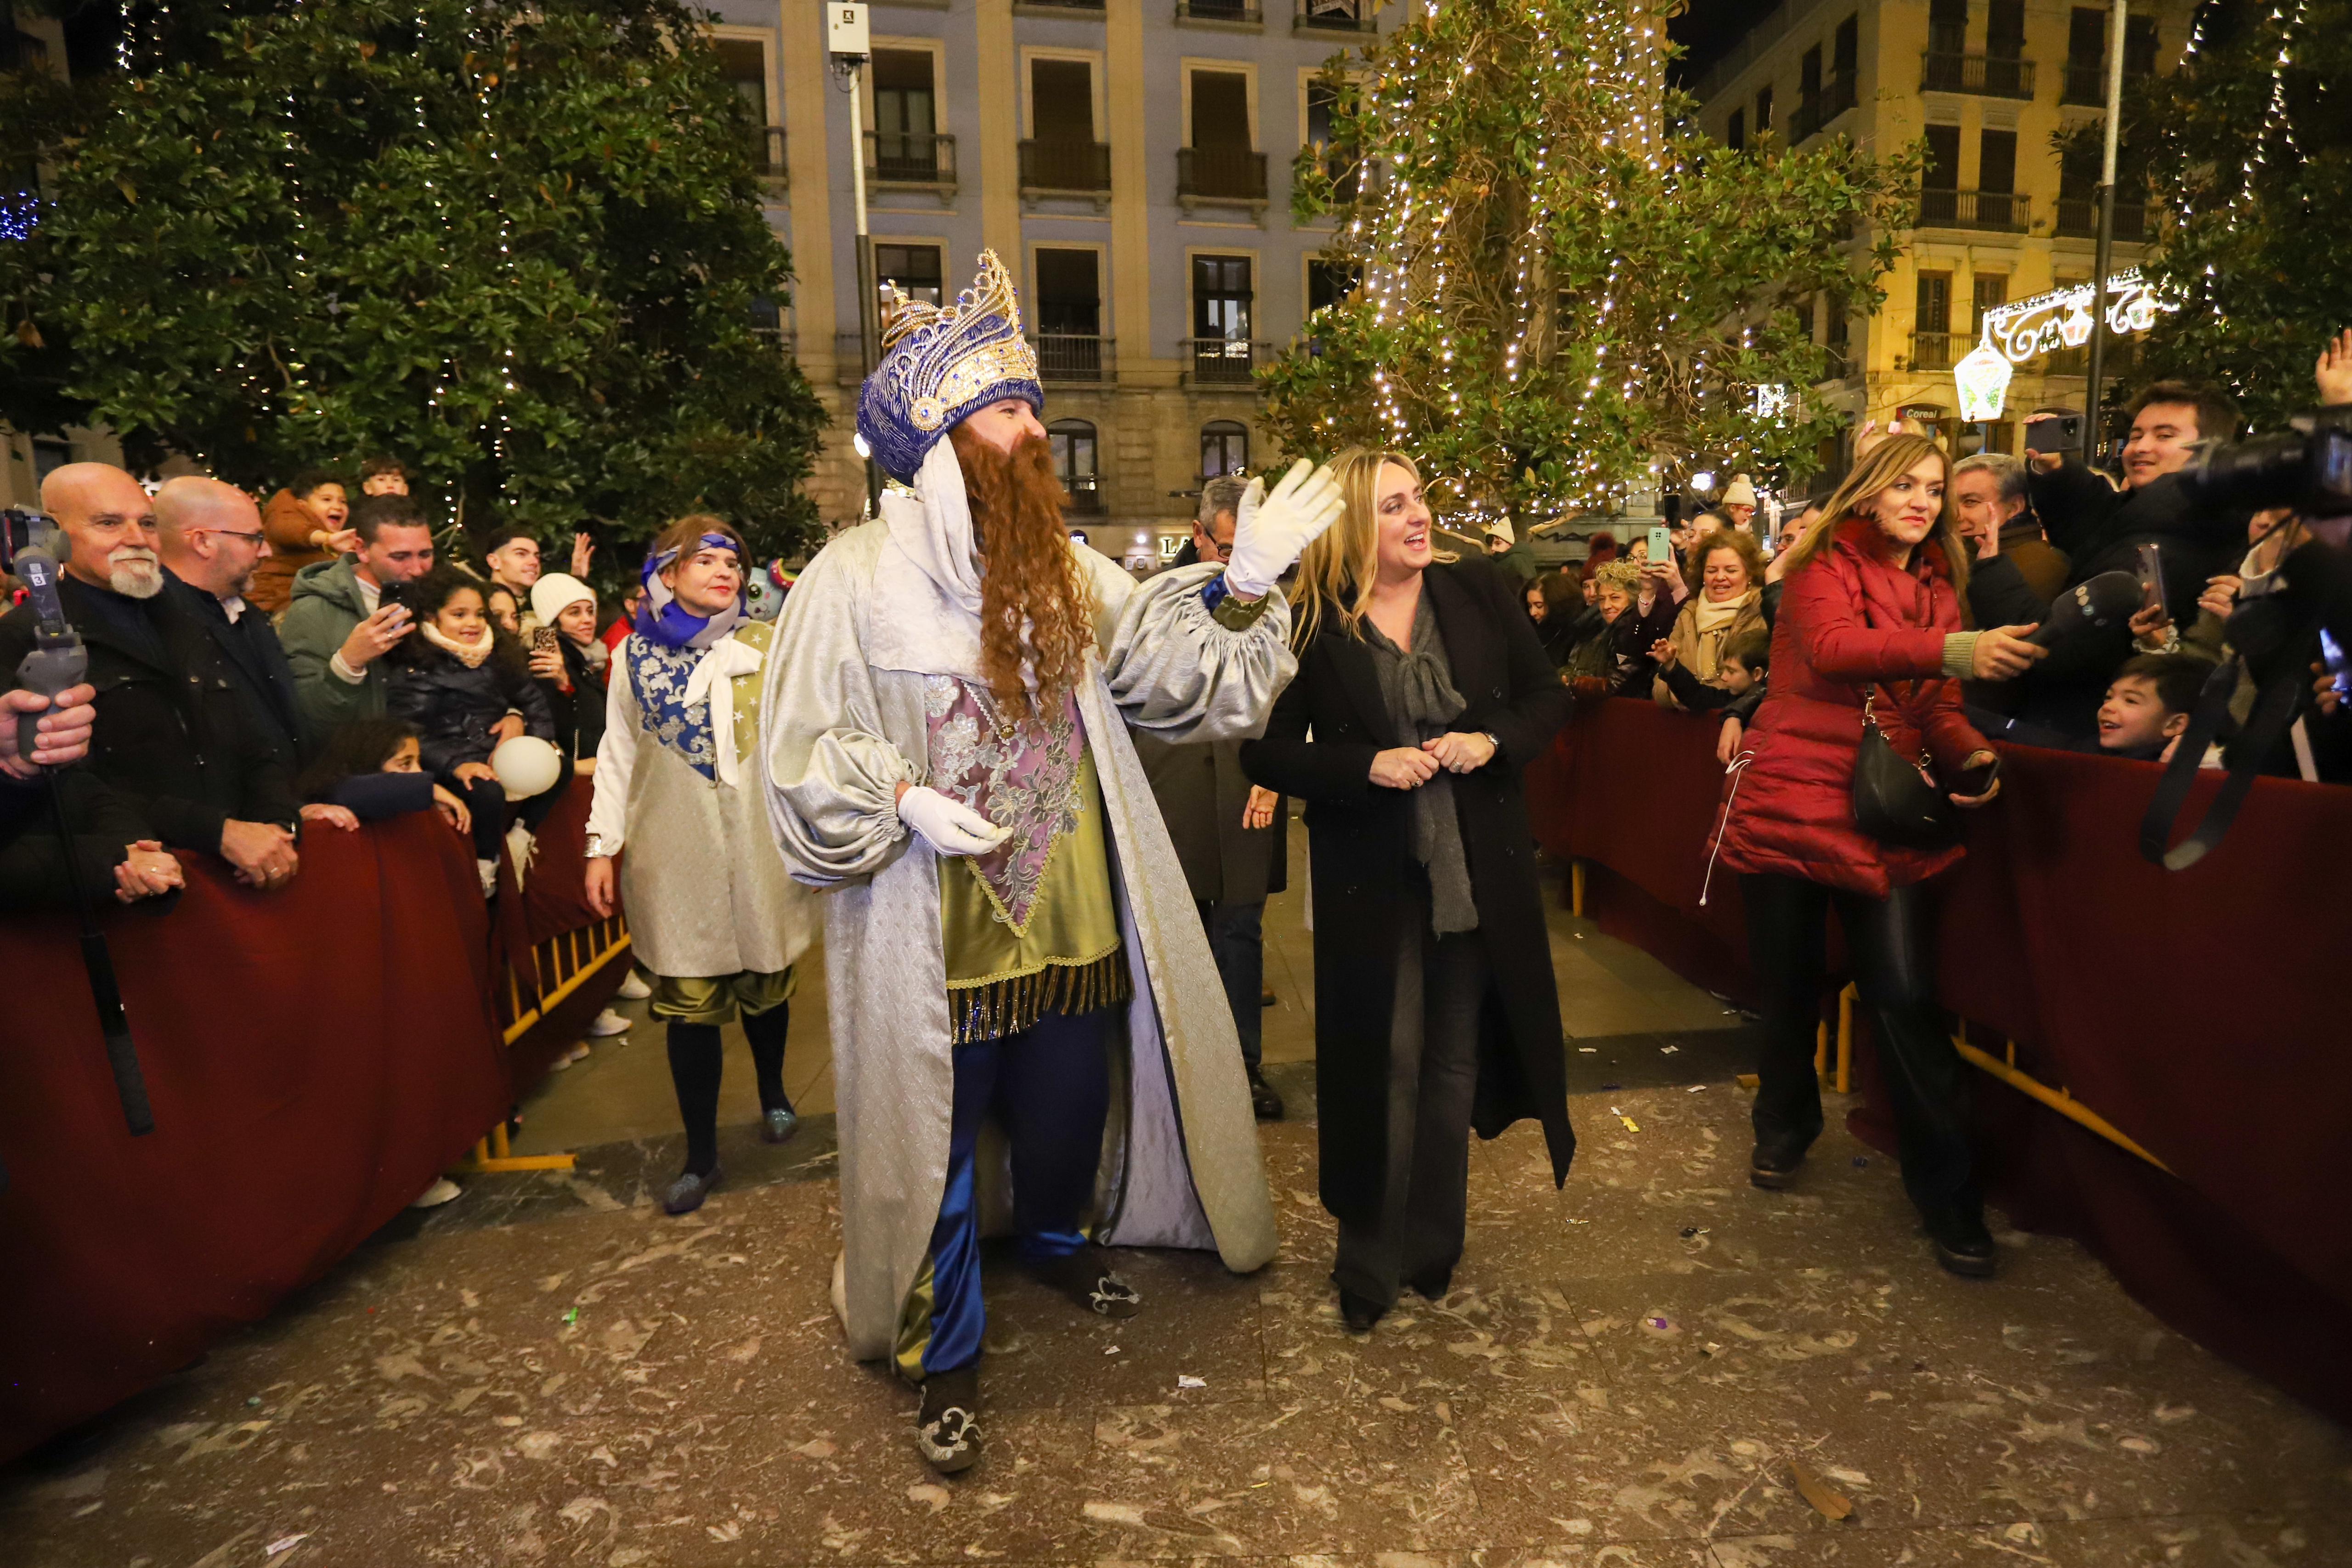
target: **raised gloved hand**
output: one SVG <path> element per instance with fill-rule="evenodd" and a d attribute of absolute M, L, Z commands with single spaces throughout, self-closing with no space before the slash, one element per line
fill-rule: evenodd
<path fill-rule="evenodd" d="M 996 848 L 1009 835 L 1010 830 L 996 825 L 961 803 L 930 788 L 916 786 L 906 789 L 898 800 L 898 814 L 904 822 L 940 855 L 964 856 L 983 854 Z"/>
<path fill-rule="evenodd" d="M 1234 543 L 1226 565 L 1225 580 L 1233 595 L 1253 601 L 1270 591 L 1306 548 L 1344 513 L 1345 500 L 1328 465 L 1318 468 L 1300 458 L 1269 494 L 1263 476 L 1254 479 L 1239 503 Z"/>

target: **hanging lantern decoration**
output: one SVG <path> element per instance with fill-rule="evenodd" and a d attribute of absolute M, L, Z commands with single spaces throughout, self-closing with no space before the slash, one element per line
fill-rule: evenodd
<path fill-rule="evenodd" d="M 1967 423 L 1996 421 L 2001 414 L 2012 372 L 2009 359 L 1988 343 L 1981 342 L 1956 364 L 1953 373 L 1958 395 L 1959 417 Z"/>

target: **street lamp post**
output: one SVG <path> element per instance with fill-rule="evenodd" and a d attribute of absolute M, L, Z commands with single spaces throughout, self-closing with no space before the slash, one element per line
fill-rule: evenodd
<path fill-rule="evenodd" d="M 2084 461 L 2092 464 L 2102 446 L 2103 422 L 2100 408 L 2108 329 L 2107 277 L 2111 268 L 2120 111 L 2127 0 L 2111 0 L 2105 62 L 2106 71 L 2105 117 L 2095 260 L 2092 333 L 2089 345 L 2084 430 Z"/>
<path fill-rule="evenodd" d="M 863 68 L 871 54 L 867 6 L 862 0 L 835 0 L 828 5 L 827 41 L 834 71 L 851 105 L 852 179 L 854 196 L 856 281 L 860 335 L 860 382 L 872 373 L 878 360 L 878 290 L 868 219 L 863 154 L 864 113 Z M 880 489 L 880 473 L 870 454 L 866 454 L 866 484 L 868 517 L 877 512 Z"/>

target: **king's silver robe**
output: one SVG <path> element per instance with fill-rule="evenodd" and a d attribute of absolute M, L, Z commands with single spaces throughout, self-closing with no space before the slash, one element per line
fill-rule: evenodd
<path fill-rule="evenodd" d="M 900 543 L 886 519 L 842 534 L 803 571 L 788 597 L 767 671 L 761 751 L 770 818 L 782 857 L 799 881 L 825 889 L 826 967 L 840 1142 L 843 1241 L 834 1295 L 854 1354 L 865 1360 L 891 1353 L 903 1303 L 927 1252 L 947 1176 L 953 1080 L 937 855 L 897 817 L 896 785 L 926 781 L 925 676 L 971 663 L 978 632 L 963 646 L 958 602 L 921 580 L 923 539 L 908 536 L 911 501 L 895 494 Z M 1110 844 L 1113 889 L 1135 992 L 1113 1062 L 1114 1103 L 1098 1185 L 1097 1239 L 1108 1244 L 1214 1248 L 1229 1270 L 1251 1271 L 1272 1259 L 1277 1240 L 1234 1024 L 1188 886 L 1127 730 L 1129 724 L 1175 742 L 1256 737 L 1296 664 L 1287 648 L 1288 610 L 1278 601 L 1246 632 L 1220 626 L 1199 597 L 1217 567 L 1178 569 L 1139 587 L 1106 557 L 1071 544 L 1097 601 L 1097 648 L 1076 695 L 1099 780 Z M 982 1143 L 983 1217 L 1002 1219 L 1008 1184 L 999 1140 Z M 929 613 L 908 613 L 908 593 L 934 593 Z"/>

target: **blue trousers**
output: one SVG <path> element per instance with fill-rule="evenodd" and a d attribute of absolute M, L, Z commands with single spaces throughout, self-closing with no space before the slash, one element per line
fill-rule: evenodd
<path fill-rule="evenodd" d="M 1079 1221 L 1093 1195 L 1108 1106 L 1108 1076 L 1104 1038 L 1108 1009 L 1081 1016 L 1050 1015 L 1023 1032 L 960 1047 L 954 1052 L 953 1108 L 947 1182 L 931 1240 L 933 1297 L 929 1335 L 919 1358 L 924 1375 L 961 1370 L 980 1359 L 985 1326 L 974 1167 L 981 1126 L 993 1114 L 1009 1144 L 1019 1256 L 1032 1261 L 1066 1256 L 1087 1244 Z"/>

